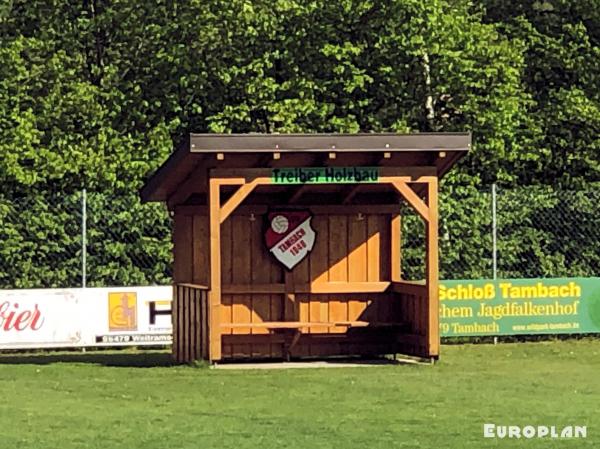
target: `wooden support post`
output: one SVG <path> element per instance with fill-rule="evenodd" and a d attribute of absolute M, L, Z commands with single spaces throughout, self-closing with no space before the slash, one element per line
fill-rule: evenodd
<path fill-rule="evenodd" d="M 210 231 L 210 288 L 209 329 L 210 341 L 209 360 L 213 362 L 221 359 L 221 328 L 220 323 L 221 307 L 221 253 L 220 230 L 221 226 L 220 215 L 220 183 L 218 179 L 209 179 L 209 209 Z"/>
<path fill-rule="evenodd" d="M 428 292 L 427 314 L 428 318 L 427 334 L 428 336 L 428 356 L 437 358 L 439 355 L 439 293 L 438 289 L 439 279 L 439 255 L 438 232 L 438 178 L 432 178 L 427 185 L 428 213 L 428 219 L 426 223 L 427 230 L 426 249 L 427 254 L 426 261 L 426 284 Z"/>
<path fill-rule="evenodd" d="M 398 213 L 391 216 L 391 254 L 390 258 L 391 264 L 391 278 L 392 282 L 399 282 L 401 279 L 401 217 Z"/>

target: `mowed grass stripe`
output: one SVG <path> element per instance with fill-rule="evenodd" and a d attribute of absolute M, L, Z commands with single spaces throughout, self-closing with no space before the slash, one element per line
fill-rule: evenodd
<path fill-rule="evenodd" d="M 156 356 L 99 353 L 86 356 L 41 355 L 32 358 L 14 354 L 0 355 L 0 383 L 3 399 L 0 403 L 1 447 L 12 448 L 211 448 L 466 448 L 503 447 L 510 448 L 591 448 L 600 446 L 600 387 L 597 380 L 600 369 L 600 340 L 590 340 L 491 345 L 444 346 L 441 362 L 434 366 L 386 366 L 354 368 L 283 370 L 214 370 L 190 367 L 152 367 L 104 366 L 116 363 L 127 365 L 131 360 L 148 366 Z M 484 422 L 521 425 L 588 425 L 587 440 L 486 440 L 481 437 Z M 70 358 L 81 359 L 81 362 L 55 362 Z M 158 354 L 158 361 L 165 362 L 166 354 Z"/>

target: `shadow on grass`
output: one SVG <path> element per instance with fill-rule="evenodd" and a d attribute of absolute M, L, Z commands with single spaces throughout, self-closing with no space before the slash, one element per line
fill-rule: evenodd
<path fill-rule="evenodd" d="M 25 364 L 44 365 L 56 363 L 79 363 L 100 365 L 110 367 L 137 367 L 142 368 L 175 366 L 170 354 L 166 352 L 151 351 L 137 352 L 123 352 L 119 351 L 103 352 L 91 351 L 93 352 L 66 352 L 54 353 L 50 352 L 30 353 L 10 353 L 0 354 L 0 365 L 10 365 Z"/>

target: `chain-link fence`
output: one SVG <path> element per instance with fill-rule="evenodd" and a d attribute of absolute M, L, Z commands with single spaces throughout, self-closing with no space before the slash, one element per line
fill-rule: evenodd
<path fill-rule="evenodd" d="M 23 288 L 140 285 L 164 285 L 170 283 L 172 255 L 171 238 L 171 220 L 162 204 L 141 204 L 136 196 L 112 196 L 107 194 L 78 192 L 53 197 L 24 198 L 11 201 L 0 201 L 0 288 Z"/>
<path fill-rule="evenodd" d="M 171 220 L 164 206 L 157 204 L 141 204 L 137 196 L 115 196 L 107 194 L 75 192 L 54 197 L 25 198 L 11 201 L 0 200 L 0 288 L 24 288 L 169 284 L 171 279 L 172 248 L 171 241 Z M 498 191 L 461 188 L 442 188 L 440 203 L 440 278 L 453 279 L 578 276 L 600 276 L 600 215 L 596 212 L 600 199 L 600 186 L 596 185 L 580 191 L 555 190 L 542 187 L 530 187 Z M 403 273 L 406 279 L 422 279 L 424 275 L 424 225 L 408 206 L 403 210 Z"/>
<path fill-rule="evenodd" d="M 590 185 L 588 189 L 576 191 L 554 189 L 547 187 L 524 187 L 508 190 L 491 188 L 485 191 L 461 188 L 446 190 L 442 189 L 440 201 L 440 279 L 514 278 L 596 276 L 600 275 L 600 215 L 597 211 L 600 203 L 600 185 Z M 403 215 L 403 273 L 409 279 L 422 279 L 424 275 L 424 226 L 420 219 L 406 206 Z"/>

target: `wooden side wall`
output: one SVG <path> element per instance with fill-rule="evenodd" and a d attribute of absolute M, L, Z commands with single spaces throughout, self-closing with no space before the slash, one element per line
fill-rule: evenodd
<path fill-rule="evenodd" d="M 414 283 L 406 282 L 397 282 L 392 285 L 392 288 L 395 292 L 397 303 L 400 309 L 400 313 L 407 325 L 405 333 L 398 336 L 397 340 L 399 347 L 403 353 L 426 358 L 430 357 L 429 341 L 428 310 L 428 289 L 426 285 L 418 285 Z"/>
<path fill-rule="evenodd" d="M 173 345 L 172 350 L 174 358 L 177 362 L 184 363 L 189 363 L 193 361 L 208 358 L 209 343 L 208 328 L 208 299 L 207 290 L 203 288 L 198 288 L 179 284 L 174 286 L 173 299 Z"/>

